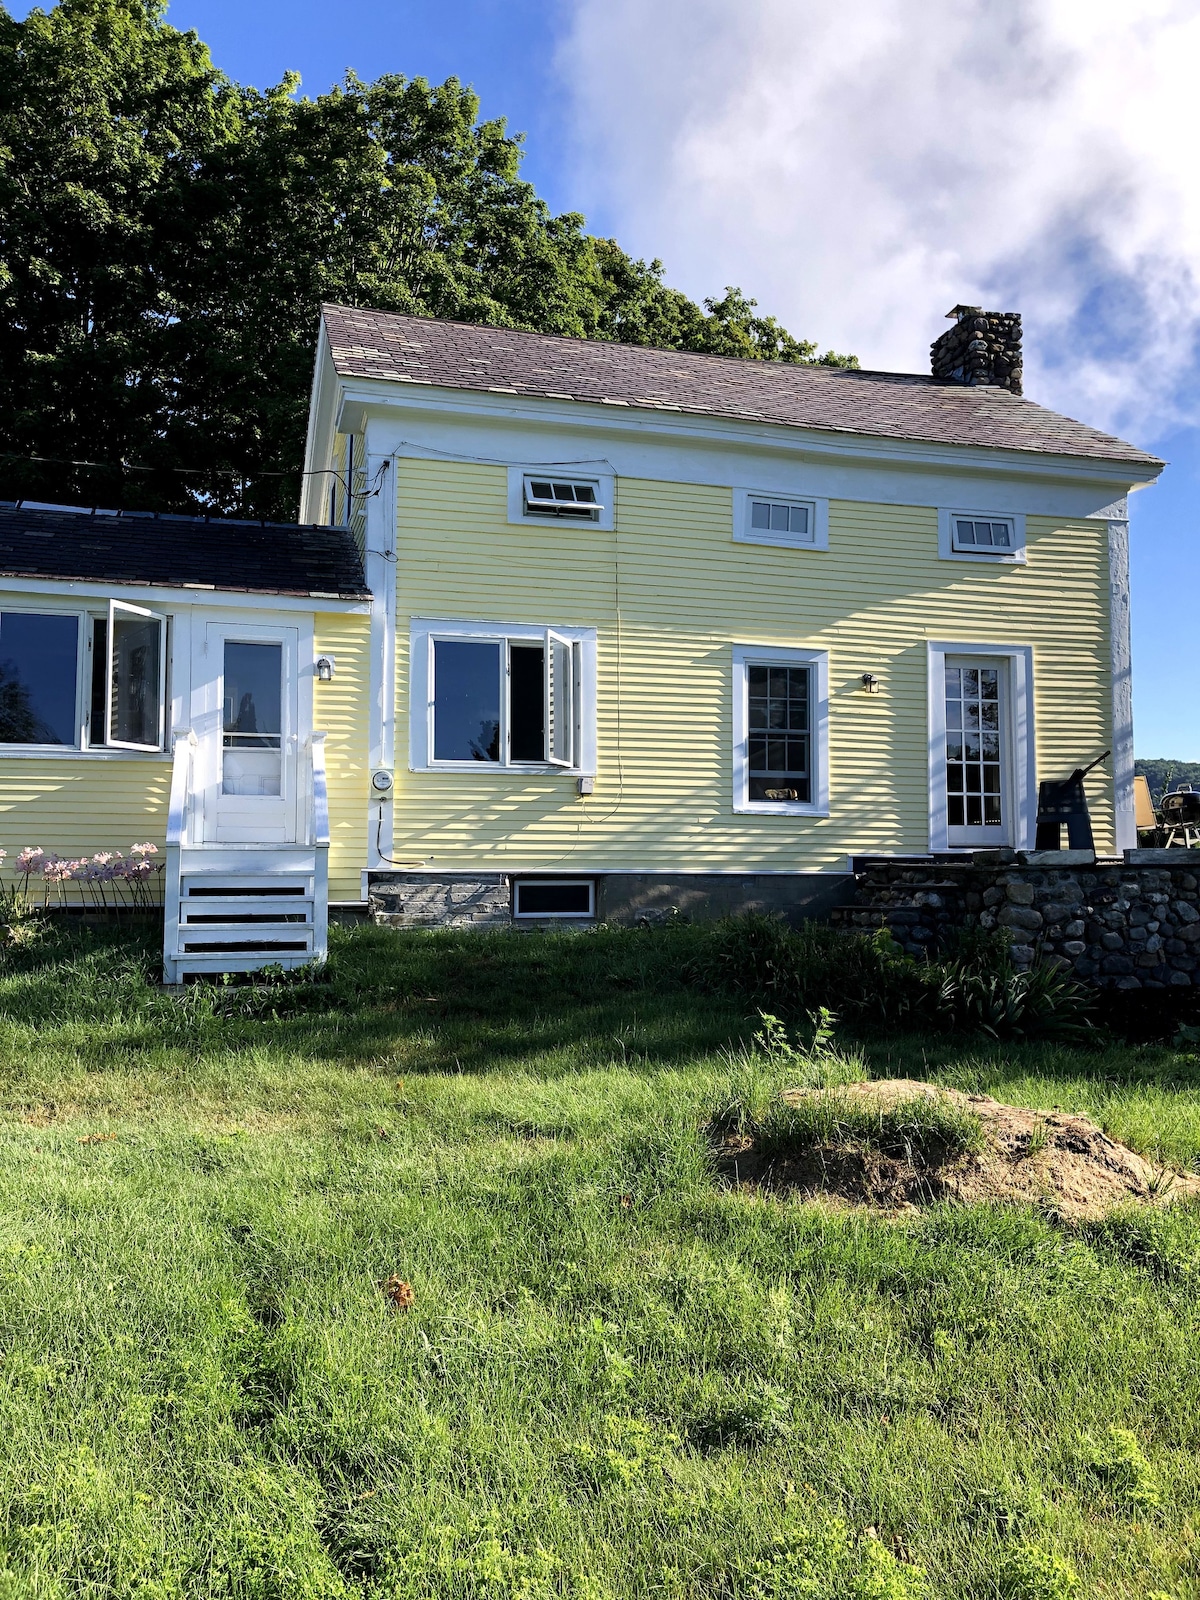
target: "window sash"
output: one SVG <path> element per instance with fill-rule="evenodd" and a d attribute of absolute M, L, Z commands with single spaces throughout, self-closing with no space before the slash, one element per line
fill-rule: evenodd
<path fill-rule="evenodd" d="M 544 647 L 545 694 L 545 718 L 544 722 L 545 760 L 551 765 L 567 768 L 575 766 L 575 649 L 572 641 L 547 628 Z"/>
<path fill-rule="evenodd" d="M 1016 545 L 1015 529 L 1010 519 L 998 517 L 968 516 L 957 514 L 952 517 L 953 549 L 972 554 L 1012 554 Z"/>
<path fill-rule="evenodd" d="M 599 485 L 591 481 L 526 475 L 523 480 L 522 499 L 524 515 L 542 518 L 597 522 L 605 508 L 600 502 Z"/>
<path fill-rule="evenodd" d="M 105 707 L 105 740 L 107 748 L 157 753 L 164 747 L 167 652 L 167 620 L 165 615 L 124 601 L 110 600 L 108 616 Z M 130 712 L 136 713 L 137 681 L 130 682 L 128 670 L 120 671 L 118 666 L 123 640 L 131 626 L 141 626 L 144 630 L 147 623 L 155 639 L 156 661 L 140 687 L 143 694 L 148 690 L 153 697 L 148 712 L 153 735 L 144 739 L 118 737 L 118 718 Z"/>

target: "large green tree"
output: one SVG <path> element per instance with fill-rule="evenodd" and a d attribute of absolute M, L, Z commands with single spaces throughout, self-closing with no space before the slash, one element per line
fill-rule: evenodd
<path fill-rule="evenodd" d="M 664 283 L 661 263 L 632 260 L 614 241 L 591 237 L 578 214 L 553 215 L 519 174 L 521 144 L 500 119 L 480 122 L 477 96 L 453 78 L 439 86 L 390 74 L 368 84 L 353 76 L 317 99 L 301 98 L 294 76 L 266 93 L 234 84 L 216 69 L 200 39 L 165 25 L 159 0 L 66 0 L 19 23 L 0 6 L 0 495 L 181 510 L 196 506 L 284 518 L 295 514 L 317 310 L 322 299 L 605 339 L 784 361 L 854 363 L 794 337 L 735 288 L 701 306 Z"/>

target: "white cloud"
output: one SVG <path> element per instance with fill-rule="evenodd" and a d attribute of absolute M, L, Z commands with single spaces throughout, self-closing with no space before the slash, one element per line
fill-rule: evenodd
<path fill-rule="evenodd" d="M 1027 394 L 1145 439 L 1200 407 L 1189 381 L 1200 323 L 1200 93 L 1200 0 L 769 0 L 575 0 L 559 62 L 572 97 L 578 191 L 603 211 L 626 248 L 666 259 L 669 279 L 698 296 L 737 282 L 797 333 L 858 354 L 864 365 L 923 372 L 943 314 L 958 300 L 1024 312 Z"/>

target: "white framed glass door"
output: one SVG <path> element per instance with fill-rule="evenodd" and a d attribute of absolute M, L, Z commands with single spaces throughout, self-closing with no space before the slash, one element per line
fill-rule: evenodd
<path fill-rule="evenodd" d="M 274 844 L 298 842 L 300 821 L 298 754 L 303 735 L 298 677 L 300 628 L 221 620 L 205 624 L 195 677 L 202 708 L 197 720 L 197 779 L 203 790 L 202 829 L 204 843 Z"/>
<path fill-rule="evenodd" d="M 1014 843 L 1009 661 L 1001 657 L 945 655 L 944 661 L 945 759 L 945 805 L 947 843 L 950 848 L 990 848 Z"/>

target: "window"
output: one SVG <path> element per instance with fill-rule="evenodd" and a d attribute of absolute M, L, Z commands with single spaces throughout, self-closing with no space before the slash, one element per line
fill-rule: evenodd
<path fill-rule="evenodd" d="M 941 558 L 1016 563 L 1025 563 L 1025 519 L 1021 515 L 979 511 L 943 510 L 939 511 L 939 551 Z"/>
<path fill-rule="evenodd" d="M 559 767 L 576 771 L 594 764 L 594 631 L 463 623 L 414 623 L 412 637 L 414 693 L 411 755 L 413 767 Z"/>
<path fill-rule="evenodd" d="M 749 799 L 772 802 L 811 802 L 811 725 L 812 717 L 811 668 L 752 662 L 747 664 Z"/>
<path fill-rule="evenodd" d="M 577 879 L 537 879 L 521 880 L 514 881 L 513 911 L 516 918 L 592 918 L 595 914 L 595 886 L 593 880 Z"/>
<path fill-rule="evenodd" d="M 959 550 L 970 550 L 975 552 L 998 551 L 1010 552 L 1014 543 L 1011 524 L 1006 520 L 986 520 L 955 517 L 953 523 L 953 535 L 955 548 Z"/>
<path fill-rule="evenodd" d="M 7 611 L 0 613 L 0 743 L 75 747 L 79 741 L 77 707 L 78 695 L 80 620 L 77 615 Z"/>
<path fill-rule="evenodd" d="M 1003 663 L 946 657 L 945 665 L 947 820 L 949 828 L 1001 828 L 1005 824 L 1002 777 L 1002 693 Z"/>
<path fill-rule="evenodd" d="M 543 466 L 533 463 L 508 468 L 508 522 L 560 529 L 582 525 L 590 528 L 613 529 L 615 477 L 608 462 L 577 462 Z"/>
<path fill-rule="evenodd" d="M 596 483 L 526 476 L 524 480 L 524 510 L 526 516 L 581 520 L 597 522 L 602 508 Z"/>
<path fill-rule="evenodd" d="M 157 752 L 163 748 L 166 698 L 166 618 L 141 608 L 113 600 L 105 618 L 74 612 L 0 611 L 0 744 L 71 749 L 98 748 Z"/>
<path fill-rule="evenodd" d="M 222 793 L 226 795 L 279 797 L 282 792 L 283 644 L 226 639 L 223 646 Z"/>
<path fill-rule="evenodd" d="M 762 491 L 736 490 L 734 494 L 734 540 L 739 542 L 812 549 L 828 549 L 828 501 Z"/>
<path fill-rule="evenodd" d="M 825 814 L 828 809 L 827 777 L 828 661 L 826 652 L 736 645 L 734 655 L 734 809 L 738 811 L 776 812 L 787 814 Z"/>
<path fill-rule="evenodd" d="M 166 652 L 165 646 L 166 620 L 162 615 L 118 601 L 110 601 L 107 625 L 105 741 L 110 747 L 149 751 L 162 749 L 164 733 Z"/>

